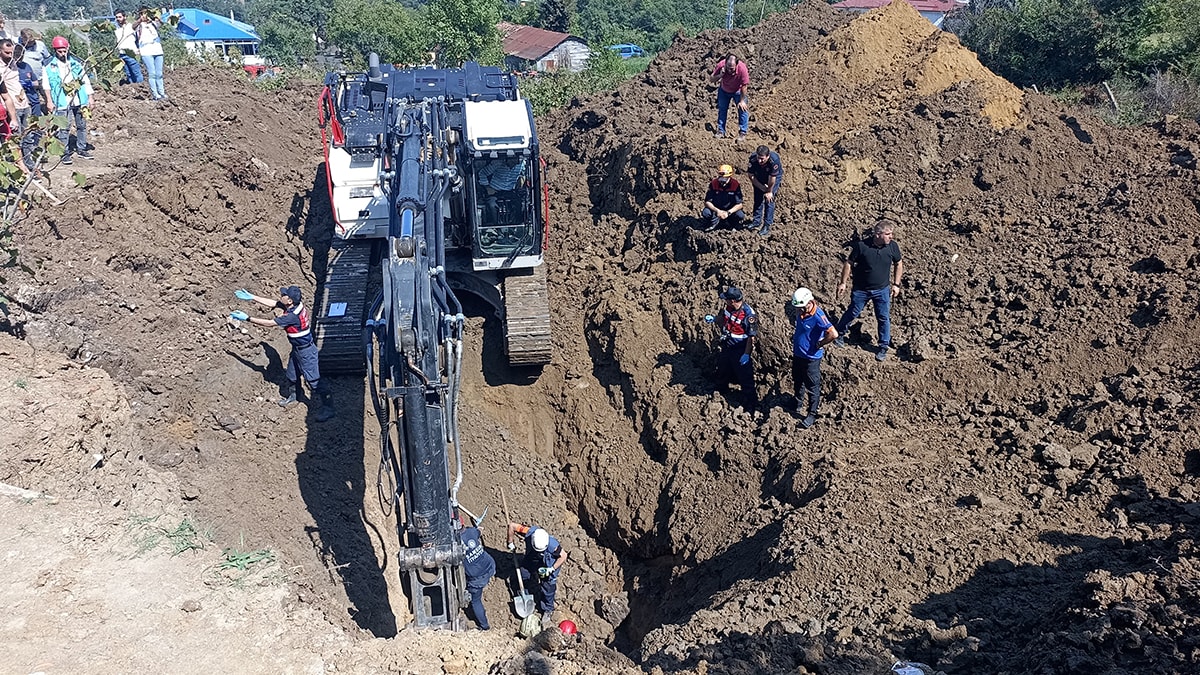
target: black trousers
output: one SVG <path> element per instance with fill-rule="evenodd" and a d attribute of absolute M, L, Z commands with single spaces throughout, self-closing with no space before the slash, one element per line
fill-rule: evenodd
<path fill-rule="evenodd" d="M 814 416 L 817 414 L 821 398 L 821 384 L 820 359 L 810 359 L 800 356 L 793 355 L 792 368 L 792 373 L 794 384 L 794 393 L 797 400 L 797 411 L 804 410 L 804 396 L 807 392 L 809 399 L 807 413 Z"/>
<path fill-rule="evenodd" d="M 717 372 L 718 388 L 722 391 L 726 390 L 730 381 L 736 379 L 741 388 L 746 410 L 750 412 L 756 411 L 758 406 L 758 398 L 754 381 L 753 360 L 743 366 L 740 362 L 741 357 L 745 354 L 746 345 L 745 341 L 727 341 L 722 344 L 720 354 L 718 355 Z"/>

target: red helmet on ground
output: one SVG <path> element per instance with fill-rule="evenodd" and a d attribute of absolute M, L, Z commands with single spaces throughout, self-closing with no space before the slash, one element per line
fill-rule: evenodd
<path fill-rule="evenodd" d="M 563 620 L 558 626 L 558 627 L 562 634 L 569 636 L 575 635 L 577 632 L 577 627 L 575 623 L 569 620 Z"/>
<path fill-rule="evenodd" d="M 61 36 L 57 36 L 52 39 L 51 45 L 53 49 L 65 48 L 69 49 L 70 45 L 68 41 L 65 37 Z"/>

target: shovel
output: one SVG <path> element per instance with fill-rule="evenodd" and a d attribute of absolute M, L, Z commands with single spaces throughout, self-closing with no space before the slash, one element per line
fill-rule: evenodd
<path fill-rule="evenodd" d="M 520 590 L 520 594 L 513 598 L 513 604 L 514 610 L 518 617 L 523 619 L 534 614 L 535 610 L 534 598 L 526 591 L 523 582 L 523 578 L 519 571 L 521 571 L 515 550 L 512 552 L 515 569 Z M 510 517 L 504 492 L 500 489 L 501 497 L 506 519 L 509 522 L 513 522 Z M 505 528 L 509 527 L 506 522 Z"/>

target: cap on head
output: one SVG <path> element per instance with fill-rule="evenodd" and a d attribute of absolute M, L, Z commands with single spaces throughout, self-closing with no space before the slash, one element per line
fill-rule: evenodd
<path fill-rule="evenodd" d="M 564 620 L 559 623 L 558 628 L 563 635 L 572 636 L 577 634 L 577 626 L 572 620 Z"/>
<path fill-rule="evenodd" d="M 800 287 L 794 292 L 791 300 L 791 304 L 796 307 L 804 307 L 814 300 L 814 295 L 808 288 Z"/>
<path fill-rule="evenodd" d="M 280 295 L 288 297 L 295 303 L 301 302 L 302 296 L 301 289 L 297 286 L 291 286 L 280 288 Z"/>
<path fill-rule="evenodd" d="M 544 529 L 538 528 L 532 533 L 532 545 L 535 551 L 540 552 L 544 552 L 548 548 L 549 542 L 549 535 Z"/>
<path fill-rule="evenodd" d="M 53 49 L 68 48 L 69 50 L 70 46 L 69 41 L 65 37 L 61 36 L 57 36 L 52 39 L 51 45 Z"/>
<path fill-rule="evenodd" d="M 730 177 L 734 175 L 734 170 L 732 166 L 728 164 L 723 164 L 718 167 L 718 176 L 724 178 Z"/>
<path fill-rule="evenodd" d="M 743 298 L 743 294 L 741 290 L 735 286 L 731 286 L 719 295 L 723 299 L 733 301 L 741 301 Z"/>

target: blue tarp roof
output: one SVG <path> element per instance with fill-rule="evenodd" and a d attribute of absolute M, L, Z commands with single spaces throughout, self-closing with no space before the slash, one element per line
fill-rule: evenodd
<path fill-rule="evenodd" d="M 172 12 L 181 16 L 177 29 L 179 35 L 183 40 L 198 41 L 231 42 L 259 42 L 259 37 L 252 25 L 199 9 L 177 9 Z"/>

